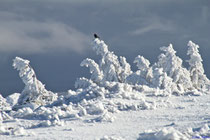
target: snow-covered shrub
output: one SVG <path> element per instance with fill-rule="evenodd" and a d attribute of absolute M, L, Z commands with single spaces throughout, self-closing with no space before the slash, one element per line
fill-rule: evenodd
<path fill-rule="evenodd" d="M 54 101 L 57 97 L 56 94 L 52 93 L 51 91 L 47 91 L 45 88 L 45 84 L 44 86 L 37 78 L 35 73 L 33 69 L 30 65 L 30 61 L 28 60 L 23 59 L 19 57 L 16 57 L 13 61 L 13 67 L 19 71 L 19 75 L 25 85 L 25 87 L 20 96 L 18 100 L 18 104 L 35 103 L 39 105 L 42 105 L 46 103 L 46 102 L 50 102 Z"/>
<path fill-rule="evenodd" d="M 120 56 L 120 61 L 122 70 L 121 71 L 120 77 L 121 77 L 122 82 L 125 82 L 127 77 L 132 73 L 131 67 L 129 63 L 127 62 L 125 57 Z"/>
<path fill-rule="evenodd" d="M 141 70 L 141 72 L 146 72 L 149 68 L 150 64 L 149 60 L 148 60 L 142 56 L 139 55 L 135 58 L 134 63 L 136 63 L 139 70 Z"/>
<path fill-rule="evenodd" d="M 129 75 L 126 80 L 127 80 L 126 82 L 130 84 L 136 85 L 146 85 L 155 88 L 163 89 L 164 90 L 168 90 L 171 94 L 171 90 L 173 83 L 171 78 L 167 76 L 167 75 L 164 71 L 163 73 L 163 68 L 159 68 L 155 63 L 152 67 L 150 67 L 150 63 L 149 60 L 148 60 L 142 56 L 141 57 L 140 55 L 135 58 L 134 63 L 136 63 L 138 68 L 139 69 L 135 72 Z"/>
<path fill-rule="evenodd" d="M 190 74 L 188 70 L 186 68 L 182 67 L 182 59 L 177 56 L 176 57 L 176 52 L 173 48 L 172 44 L 171 44 L 167 47 L 161 47 L 160 50 L 161 50 L 165 53 L 162 53 L 159 57 L 159 59 L 156 65 L 157 65 L 158 68 L 162 68 L 164 73 L 165 71 L 167 75 L 167 76 L 171 77 L 176 85 L 176 87 L 179 92 L 183 92 L 187 91 L 187 90 L 192 88 L 192 83 L 190 78 Z"/>
<path fill-rule="evenodd" d="M 80 65 L 83 66 L 85 66 L 90 68 L 90 72 L 92 75 L 91 76 L 91 80 L 92 80 L 96 83 L 100 83 L 104 76 L 103 77 L 103 72 L 100 70 L 99 65 L 93 60 L 88 58 L 84 60 L 83 60 Z"/>
<path fill-rule="evenodd" d="M 188 44 L 189 47 L 188 48 L 187 55 L 191 56 L 190 57 L 190 59 L 186 62 L 188 62 L 190 67 L 189 68 L 191 80 L 193 85 L 196 89 L 201 90 L 205 89 L 208 84 L 209 87 L 209 80 L 204 73 L 204 70 L 202 62 L 203 61 L 200 54 L 199 53 L 199 46 L 191 41 L 189 41 Z"/>
<path fill-rule="evenodd" d="M 118 58 L 114 53 L 109 51 L 108 48 L 108 47 L 104 42 L 103 40 L 99 40 L 97 37 L 93 42 L 93 50 L 96 51 L 97 55 L 101 55 L 101 59 L 99 63 L 99 68 L 102 74 L 103 71 L 103 77 L 102 81 L 111 81 L 120 82 L 124 82 L 127 76 L 131 73 L 130 66 L 126 61 L 127 60 L 123 57 L 120 57 L 120 61 Z M 97 69 L 96 67 L 95 69 Z"/>
<path fill-rule="evenodd" d="M 145 85 L 149 85 L 150 79 L 149 75 L 151 71 L 150 66 L 149 68 L 150 63 L 149 60 L 148 60 L 142 56 L 139 55 L 135 58 L 134 63 L 138 64 L 137 65 L 138 69 L 139 70 L 133 73 L 128 76 L 127 75 L 126 81 L 127 83 L 132 84 Z"/>
<path fill-rule="evenodd" d="M 75 83 L 75 87 L 79 89 L 75 92 L 75 94 L 68 97 L 67 102 L 76 103 L 81 102 L 83 99 L 88 100 L 94 99 L 96 98 L 100 98 L 104 99 L 107 94 L 108 93 L 110 93 L 103 87 L 98 85 L 91 80 L 88 79 L 83 77 L 84 78 L 79 78 Z"/>
<path fill-rule="evenodd" d="M 81 91 L 76 93 L 78 94 L 71 97 L 70 96 L 70 101 L 76 100 L 77 101 L 82 100 L 82 98 L 89 99 L 87 100 L 92 99 L 97 97 L 101 97 L 104 98 L 107 94 L 105 93 L 110 93 L 116 91 L 115 88 L 118 83 L 124 83 L 126 82 L 126 78 L 132 73 L 130 65 L 127 62 L 125 57 L 120 57 L 118 60 L 118 56 L 108 50 L 108 46 L 103 41 L 96 38 L 93 42 L 93 49 L 96 53 L 97 55 L 101 55 L 101 59 L 98 65 L 94 60 L 88 58 L 82 61 L 80 65 L 85 66 L 90 68 L 91 78 L 89 79 L 83 77 L 78 79 L 75 83 L 75 87 L 80 89 Z"/>

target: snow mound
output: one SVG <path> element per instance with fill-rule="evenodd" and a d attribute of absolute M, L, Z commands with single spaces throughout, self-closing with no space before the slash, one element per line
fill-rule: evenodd
<path fill-rule="evenodd" d="M 171 127 L 172 128 L 165 128 L 157 132 L 145 133 L 140 134 L 140 138 L 139 136 L 138 140 L 182 140 L 180 139 L 187 140 L 188 138 L 186 136 L 177 130 Z"/>
<path fill-rule="evenodd" d="M 172 127 L 168 128 L 164 128 L 158 131 L 154 132 L 147 132 L 139 134 L 139 136 L 138 140 L 183 140 L 200 139 L 210 139 L 210 129 L 208 124 L 205 124 L 205 125 L 199 128 L 188 128 L 188 130 L 182 131 L 176 130 L 176 129 Z"/>
<path fill-rule="evenodd" d="M 16 127 L 18 128 L 8 127 L 0 126 L 0 135 L 8 135 L 21 136 L 25 136 L 36 135 L 34 133 L 26 131 L 23 127 Z"/>
<path fill-rule="evenodd" d="M 107 136 L 105 136 L 99 140 L 124 140 L 124 139 L 120 137 L 116 137 L 112 136 L 111 137 Z"/>

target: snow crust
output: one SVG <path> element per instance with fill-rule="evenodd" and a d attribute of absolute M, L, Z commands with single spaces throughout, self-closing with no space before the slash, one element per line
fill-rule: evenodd
<path fill-rule="evenodd" d="M 158 61 L 152 65 L 149 60 L 139 55 L 133 60 L 139 70 L 133 72 L 125 57 L 119 57 L 112 52 L 108 50 L 108 46 L 103 41 L 97 38 L 92 42 L 93 49 L 100 58 L 98 63 L 90 58 L 86 58 L 81 62 L 80 66 L 90 68 L 90 78 L 80 77 L 75 82 L 76 91 L 70 90 L 59 93 L 54 93 L 46 89 L 44 84 L 38 80 L 34 70 L 30 65 L 30 61 L 17 56 L 13 61 L 13 67 L 19 71 L 19 75 L 25 85 L 24 90 L 20 93 L 15 93 L 9 96 L 5 99 L 0 94 L 0 135 L 5 136 L 13 135 L 14 136 L 28 136 L 37 135 L 32 131 L 40 128 L 63 127 L 68 126 L 69 122 L 74 123 L 78 121 L 85 123 L 82 125 L 93 124 L 111 124 L 119 119 L 117 114 L 130 113 L 131 111 L 142 112 L 150 112 L 150 117 L 154 117 L 152 113 L 159 110 L 167 109 L 184 110 L 186 106 L 181 106 L 182 102 L 197 103 L 196 97 L 209 96 L 210 90 L 210 83 L 204 72 L 201 55 L 199 53 L 199 46 L 191 41 L 189 41 L 187 54 L 190 58 L 186 61 L 189 63 L 189 68 L 183 67 L 183 61 L 180 57 L 176 56 L 176 52 L 171 44 L 167 47 L 162 47 L 159 49 L 163 52 L 158 56 Z M 202 138 L 210 136 L 209 121 L 202 127 L 196 128 L 191 127 L 184 131 L 179 128 L 170 127 L 146 131 L 139 134 L 135 139 L 142 140 L 161 140 Z M 98 138 L 102 140 L 121 140 L 125 138 L 119 137 L 105 135 Z M 178 99 L 193 98 L 186 101 L 173 102 L 169 100 L 177 97 Z M 7 124 L 14 124 L 8 127 Z M 206 106 L 208 104 L 205 99 Z M 64 129 L 67 130 L 74 130 L 72 129 Z"/>

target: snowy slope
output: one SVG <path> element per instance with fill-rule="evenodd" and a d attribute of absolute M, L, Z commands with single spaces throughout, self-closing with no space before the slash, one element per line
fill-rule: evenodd
<path fill-rule="evenodd" d="M 210 139 L 210 83 L 204 72 L 201 57 L 198 50 L 199 46 L 191 41 L 188 44 L 189 48 L 187 53 L 190 57 L 189 62 L 189 68 L 184 68 L 182 65 L 183 60 L 176 55 L 176 52 L 171 44 L 167 47 L 161 47 L 163 53 L 158 57 L 158 61 L 152 65 L 147 59 L 142 56 L 137 56 L 134 61 L 137 65 L 138 69 L 136 72 L 132 71 L 129 63 L 127 63 L 125 57 L 119 57 L 108 50 L 108 46 L 101 40 L 97 38 L 93 41 L 93 50 L 102 57 L 98 63 L 89 58 L 82 61 L 81 66 L 89 67 L 91 75 L 90 79 L 84 77 L 78 78 L 75 83 L 76 91 L 70 90 L 66 92 L 58 93 L 54 93 L 46 89 L 44 85 L 36 76 L 35 72 L 30 65 L 30 61 L 17 57 L 14 60 L 13 67 L 19 71 L 20 78 L 24 81 L 25 87 L 21 94 L 15 93 L 5 99 L 0 95 L 1 112 L 0 117 L 0 139 L 79 139 L 77 140 L 86 139 L 119 140 L 123 139 L 154 140 L 205 139 Z"/>

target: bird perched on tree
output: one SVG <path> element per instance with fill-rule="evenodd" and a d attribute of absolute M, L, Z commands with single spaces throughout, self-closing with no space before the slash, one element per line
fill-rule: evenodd
<path fill-rule="evenodd" d="M 94 32 L 94 37 L 100 39 L 100 37 L 95 33 Z"/>

